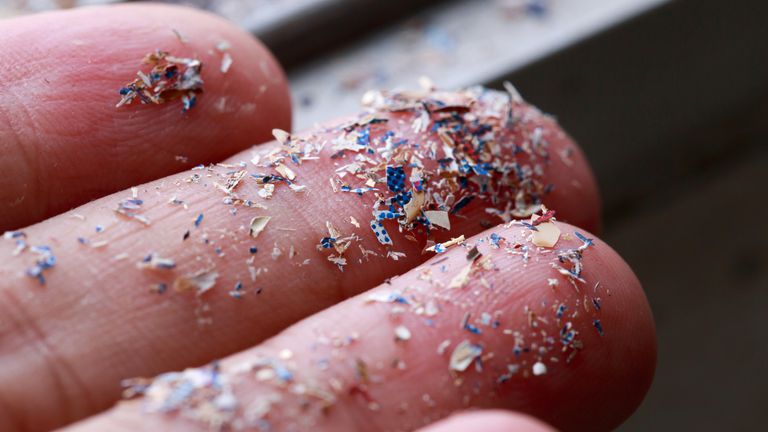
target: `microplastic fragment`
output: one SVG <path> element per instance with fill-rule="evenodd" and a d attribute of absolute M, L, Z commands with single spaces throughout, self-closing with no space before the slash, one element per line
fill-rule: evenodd
<path fill-rule="evenodd" d="M 455 214 L 460 210 L 466 206 L 472 201 L 474 200 L 475 196 L 473 195 L 467 195 L 458 200 L 450 211 L 451 214 Z"/>
<path fill-rule="evenodd" d="M 464 340 L 457 345 L 453 351 L 450 358 L 449 365 L 450 369 L 456 371 L 465 371 L 472 363 L 472 362 L 482 354 L 482 347 L 478 345 L 473 344 L 467 340 Z"/>
<path fill-rule="evenodd" d="M 218 428 L 233 421 L 239 403 L 232 391 L 226 375 L 220 373 L 218 364 L 214 363 L 208 366 L 187 369 L 181 372 L 171 372 L 162 374 L 152 379 L 136 378 L 124 380 L 121 384 L 125 387 L 123 398 L 129 398 L 139 395 L 143 395 L 143 407 L 147 412 L 178 413 L 183 417 L 207 423 L 210 428 Z"/>
<path fill-rule="evenodd" d="M 541 211 L 544 213 L 540 216 L 536 214 L 531 215 L 531 224 L 534 226 L 553 220 L 556 213 L 554 210 L 548 210 L 542 203 L 541 207 Z"/>
<path fill-rule="evenodd" d="M 425 216 L 431 224 L 436 225 L 440 227 L 445 229 L 450 230 L 450 224 L 449 215 L 447 211 L 429 210 L 424 212 Z"/>
<path fill-rule="evenodd" d="M 281 145 L 285 145 L 286 143 L 290 141 L 291 136 L 290 133 L 283 130 L 277 128 L 272 130 L 272 133 L 274 137 Z"/>
<path fill-rule="evenodd" d="M 492 318 L 490 314 L 486 312 L 483 312 L 481 315 L 481 323 L 486 326 L 490 325 L 491 324 L 491 320 Z"/>
<path fill-rule="evenodd" d="M 395 339 L 399 341 L 406 341 L 410 339 L 411 337 L 411 333 L 409 329 L 403 325 L 400 325 L 396 327 L 394 331 L 395 335 Z"/>
<path fill-rule="evenodd" d="M 24 232 L 20 231 L 7 231 L 3 233 L 3 238 L 7 240 L 22 238 L 26 238 L 26 234 Z"/>
<path fill-rule="evenodd" d="M 574 233 L 578 239 L 579 238 L 583 243 L 582 249 L 583 248 L 585 249 L 590 246 L 594 246 L 594 242 L 593 239 L 586 238 L 585 236 L 576 231 L 574 231 Z"/>
<path fill-rule="evenodd" d="M 371 187 L 366 187 L 352 188 L 348 186 L 341 186 L 340 191 L 345 192 L 355 193 L 361 196 L 362 196 L 363 193 L 372 191 L 376 191 L 379 189 Z"/>
<path fill-rule="evenodd" d="M 438 345 L 437 352 L 440 355 L 444 354 L 445 350 L 450 346 L 451 342 L 451 341 L 447 339 L 445 340 L 444 340 Z"/>
<path fill-rule="evenodd" d="M 370 226 L 376 237 L 379 242 L 384 245 L 393 245 L 392 241 L 382 223 L 376 220 L 372 220 L 370 223 Z"/>
<path fill-rule="evenodd" d="M 604 331 L 601 323 L 600 320 L 596 319 L 593 322 L 593 324 L 595 328 L 598 332 L 600 336 L 604 336 Z"/>
<path fill-rule="evenodd" d="M 390 251 L 392 250 L 388 251 L 386 257 L 391 259 L 395 261 L 397 261 L 401 258 L 403 258 L 407 256 L 404 252 Z"/>
<path fill-rule="evenodd" d="M 512 102 L 520 103 L 524 100 L 520 93 L 511 82 L 507 81 L 503 81 L 503 86 L 509 95 Z"/>
<path fill-rule="evenodd" d="M 225 193 L 230 194 L 235 190 L 240 183 L 243 178 L 247 175 L 247 170 L 239 170 L 230 174 L 226 179 L 226 185 L 222 187 L 218 183 L 214 183 L 214 185 L 222 189 Z"/>
<path fill-rule="evenodd" d="M 289 168 L 285 165 L 281 163 L 274 167 L 276 171 L 289 180 L 294 180 L 296 176 L 296 174 Z"/>
<path fill-rule="evenodd" d="M 423 192 L 413 192 L 411 200 L 406 203 L 403 207 L 405 213 L 406 219 L 406 223 L 410 223 L 420 215 L 426 200 L 426 194 Z"/>
<path fill-rule="evenodd" d="M 116 104 L 117 108 L 130 104 L 137 99 L 143 104 L 162 104 L 169 100 L 181 98 L 183 105 L 183 111 L 187 111 L 195 105 L 197 97 L 203 90 L 203 81 L 200 75 L 203 63 L 196 59 L 175 57 L 164 51 L 158 50 L 146 55 L 142 62 L 153 67 L 148 74 L 142 71 L 137 72 L 138 77 L 120 89 L 119 93 L 122 99 Z"/>
<path fill-rule="evenodd" d="M 233 290 L 229 291 L 230 292 L 228 294 L 232 297 L 237 299 L 241 299 L 244 295 L 243 286 L 242 282 L 238 281 L 235 285 Z"/>
<path fill-rule="evenodd" d="M 24 238 L 19 238 L 15 239 L 15 241 L 16 246 L 12 253 L 13 256 L 17 256 L 25 250 L 28 246 L 28 245 Z"/>
<path fill-rule="evenodd" d="M 560 304 L 557 309 L 556 314 L 556 316 L 558 319 L 563 317 L 564 313 L 567 308 L 564 304 Z"/>
<path fill-rule="evenodd" d="M 42 246 L 33 246 L 29 248 L 30 251 L 38 255 L 38 258 L 33 266 L 27 269 L 26 273 L 29 277 L 37 279 L 40 285 L 46 285 L 46 280 L 42 272 L 55 266 L 57 261 L 50 246 L 40 245 Z"/>
<path fill-rule="evenodd" d="M 288 185 L 291 190 L 296 193 L 302 193 L 306 191 L 307 186 L 305 185 L 290 184 Z"/>
<path fill-rule="evenodd" d="M 347 265 L 347 261 L 346 258 L 337 256 L 335 255 L 329 255 L 326 259 L 336 265 L 339 269 L 339 270 L 343 271 L 343 266 Z"/>
<path fill-rule="evenodd" d="M 561 232 L 559 228 L 551 222 L 540 223 L 537 227 L 537 231 L 532 231 L 531 241 L 536 246 L 549 248 L 554 247 L 559 239 Z"/>
<path fill-rule="evenodd" d="M 592 303 L 594 307 L 597 311 L 601 310 L 601 300 L 598 298 L 592 298 Z"/>
<path fill-rule="evenodd" d="M 385 210 L 381 211 L 375 211 L 374 214 L 376 221 L 380 221 L 388 219 L 396 219 L 403 216 L 403 214 L 399 213 L 395 213 L 388 210 Z"/>
<path fill-rule="evenodd" d="M 441 243 L 437 243 L 434 245 L 427 248 L 426 247 L 426 251 L 434 252 L 439 253 L 445 252 L 448 248 L 454 245 L 465 241 L 465 237 L 466 236 L 462 235 L 457 238 L 453 238 L 447 242 Z"/>
<path fill-rule="evenodd" d="M 547 373 L 547 368 L 545 364 L 539 361 L 532 366 L 532 371 L 533 375 L 538 376 L 542 375 Z"/>
<path fill-rule="evenodd" d="M 226 74 L 230 68 L 233 62 L 233 60 L 230 54 L 228 53 L 224 53 L 221 61 L 220 70 L 222 74 Z"/>
<path fill-rule="evenodd" d="M 271 199 L 274 193 L 275 188 L 275 184 L 264 184 L 257 192 L 259 196 L 265 199 Z"/>
<path fill-rule="evenodd" d="M 399 192 L 404 188 L 405 176 L 404 167 L 398 167 L 388 166 L 386 169 L 387 185 L 390 191 L 395 192 Z"/>
<path fill-rule="evenodd" d="M 231 48 L 231 44 L 229 41 L 225 40 L 220 40 L 216 45 L 216 49 L 221 52 L 225 52 L 229 50 Z"/>
<path fill-rule="evenodd" d="M 143 200 L 136 198 L 127 198 L 129 199 L 124 199 L 119 202 L 117 208 L 113 211 L 117 212 L 117 213 L 136 220 L 146 225 L 150 225 L 150 221 L 144 216 L 136 212 L 142 210 Z"/>
<path fill-rule="evenodd" d="M 191 289 L 195 290 L 197 295 L 202 295 L 214 286 L 219 275 L 218 272 L 211 270 L 203 270 L 193 274 L 181 276 L 174 281 L 174 289 L 179 292 L 187 291 Z"/>
<path fill-rule="evenodd" d="M 320 242 L 319 248 L 323 249 L 327 249 L 332 248 L 336 241 L 336 238 L 332 237 L 323 237 Z"/>
<path fill-rule="evenodd" d="M 398 291 L 387 292 L 377 291 L 368 295 L 366 299 L 366 303 L 374 302 L 389 303 L 394 303 L 409 304 L 408 300 Z"/>
<path fill-rule="evenodd" d="M 468 322 L 466 324 L 465 322 L 464 329 L 465 329 L 470 332 L 476 334 L 482 334 L 482 330 L 481 330 L 476 326 Z"/>
<path fill-rule="evenodd" d="M 435 300 L 431 299 L 426 302 L 426 303 L 424 307 L 424 314 L 427 316 L 434 316 L 438 314 L 439 312 L 439 308 Z"/>
<path fill-rule="evenodd" d="M 473 248 L 468 251 L 466 257 L 467 261 L 474 261 L 478 259 L 478 258 L 482 256 L 477 246 L 474 246 Z"/>
<path fill-rule="evenodd" d="M 271 257 L 273 260 L 277 260 L 282 254 L 282 250 L 278 245 L 276 241 L 273 245 L 273 248 L 271 253 Z"/>
<path fill-rule="evenodd" d="M 470 279 L 470 275 L 472 270 L 473 262 L 471 262 L 464 266 L 451 280 L 447 287 L 448 289 L 452 289 L 461 288 L 467 285 Z"/>
<path fill-rule="evenodd" d="M 271 218 L 270 216 L 257 216 L 252 219 L 250 223 L 250 230 L 249 232 L 251 237 L 256 238 L 258 237 L 260 233 L 264 230 L 267 224 Z"/>
<path fill-rule="evenodd" d="M 160 257 L 157 253 L 152 252 L 140 261 L 137 265 L 138 268 L 143 269 L 156 269 L 167 270 L 174 269 L 176 266 L 175 262 L 171 259 L 164 258 Z"/>
<path fill-rule="evenodd" d="M 578 288 L 575 282 L 585 283 L 586 281 L 580 276 L 583 268 L 583 252 L 589 247 L 594 245 L 593 240 L 585 237 L 577 232 L 573 232 L 581 241 L 582 239 L 583 244 L 577 248 L 557 251 L 557 260 L 562 264 L 570 264 L 570 269 L 562 266 L 554 262 L 550 265 L 557 271 L 568 278 L 574 288 L 578 291 Z"/>

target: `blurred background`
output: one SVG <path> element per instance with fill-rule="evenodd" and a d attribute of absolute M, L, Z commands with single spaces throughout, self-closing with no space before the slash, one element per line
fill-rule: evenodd
<path fill-rule="evenodd" d="M 481 83 L 499 88 L 504 79 L 513 82 L 526 99 L 555 116 L 583 147 L 596 172 L 604 200 L 605 227 L 602 237 L 623 255 L 639 275 L 653 307 L 659 334 L 659 362 L 655 382 L 642 407 L 619 430 L 764 430 L 768 420 L 768 346 L 761 327 L 768 316 L 768 38 L 768 1 L 758 0 L 193 0 L 165 2 L 193 5 L 224 16 L 263 39 L 286 67 L 292 85 L 296 128 L 359 110 L 359 97 L 369 88 L 415 87 L 419 76 L 428 76 L 441 88 Z M 106 0 L 0 0 L 0 18 L 46 10 L 118 2 Z"/>

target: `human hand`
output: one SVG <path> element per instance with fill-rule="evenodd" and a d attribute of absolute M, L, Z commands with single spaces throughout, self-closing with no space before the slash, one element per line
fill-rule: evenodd
<path fill-rule="evenodd" d="M 248 149 L 251 144 L 270 140 L 272 128 L 290 129 L 289 99 L 285 77 L 270 55 L 248 35 L 207 14 L 178 8 L 138 5 L 53 13 L 0 22 L 0 50 L 6 59 L 0 67 L 0 133 L 2 180 L 0 228 L 12 230 L 48 217 L 44 222 L 11 233 L 0 244 L 0 383 L 0 430 L 47 430 L 100 412 L 118 400 L 123 379 L 197 367 L 181 375 L 164 375 L 160 381 L 130 381 L 128 389 L 147 395 L 72 426 L 72 430 L 205 430 L 212 427 L 335 430 L 395 430 L 419 428 L 458 411 L 474 408 L 518 410 L 567 430 L 602 430 L 614 427 L 634 410 L 650 384 L 655 362 L 655 338 L 651 314 L 637 279 L 617 254 L 596 238 L 591 246 L 576 235 L 599 227 L 599 200 L 593 177 L 580 151 L 551 119 L 501 93 L 423 93 L 410 99 L 431 104 L 430 99 L 456 99 L 454 107 L 417 106 L 401 111 L 377 108 L 374 118 L 354 117 Z M 197 106 L 183 115 L 177 104 L 115 106 L 117 89 L 133 76 L 144 53 L 159 49 L 202 60 L 205 89 Z M 418 196 L 420 188 L 432 190 L 411 221 L 384 220 L 392 245 L 381 244 L 368 226 L 377 197 Z M 485 210 L 519 211 L 526 223 L 537 194 L 556 214 L 561 233 L 554 247 L 536 247 L 531 225 L 508 223 Z M 516 414 L 481 412 L 435 424 L 432 430 L 547 430 L 545 426 Z M 86 201 L 202 163 L 210 163 L 244 148 L 222 164 L 176 174 L 61 212 Z M 468 239 L 440 253 L 423 251 L 427 241 L 444 242 L 462 234 Z M 46 281 L 26 274 L 51 256 L 37 246 L 49 246 L 58 262 L 40 273 Z M 225 74 L 219 69 L 221 41 L 227 41 L 234 63 Z M 389 185 L 386 167 L 405 169 L 403 185 Z M 448 213 L 450 229 L 433 226 L 428 237 L 424 227 Z M 446 146 L 473 169 L 456 168 L 446 154 Z M 141 199 L 130 211 L 116 212 L 122 202 Z M 393 204 L 396 213 L 410 211 L 402 200 Z M 583 253 L 583 273 L 570 258 Z M 344 192 L 344 186 L 376 189 Z M 552 264 L 575 273 L 562 275 Z M 388 145 L 381 137 L 393 133 Z"/>

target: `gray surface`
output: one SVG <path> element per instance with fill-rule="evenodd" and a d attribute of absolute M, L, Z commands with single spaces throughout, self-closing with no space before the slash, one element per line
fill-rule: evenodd
<path fill-rule="evenodd" d="M 768 176 L 768 142 L 764 138 L 762 147 L 744 155 L 739 161 L 733 161 L 723 170 L 701 178 L 687 189 L 639 212 L 611 229 L 606 240 L 624 256 L 642 281 L 654 311 L 659 339 L 659 364 L 652 389 L 639 411 L 622 426 L 621 431 L 684 430 L 709 431 L 764 430 L 768 417 L 768 383 L 766 368 L 768 364 L 768 345 L 765 339 L 765 320 L 768 301 L 768 207 L 765 200 Z"/>
<path fill-rule="evenodd" d="M 412 15 L 427 5 L 450 2 L 438 0 L 147 0 L 162 3 L 169 3 L 201 8 L 220 15 L 259 37 L 272 51 L 284 67 L 289 68 L 313 58 L 324 58 L 327 52 L 402 17 Z M 0 0 L 0 18 L 50 10 L 112 3 L 133 2 L 142 0 Z"/>
<path fill-rule="evenodd" d="M 546 15 L 541 16 L 528 12 L 523 1 L 487 0 L 468 0 L 443 3 L 372 36 L 291 72 L 290 77 L 294 94 L 296 127 L 302 129 L 315 123 L 358 110 L 360 97 L 366 90 L 374 88 L 415 88 L 419 77 L 428 76 L 440 87 L 451 88 L 490 82 L 502 77 L 516 78 L 515 71 L 597 34 L 632 17 L 670 1 L 662 0 L 550 0 Z M 304 99 L 311 99 L 312 104 L 303 104 Z"/>

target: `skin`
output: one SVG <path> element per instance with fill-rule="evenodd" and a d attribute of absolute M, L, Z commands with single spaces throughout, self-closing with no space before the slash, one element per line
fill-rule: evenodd
<path fill-rule="evenodd" d="M 285 74 L 265 47 L 249 35 L 220 18 L 194 10 L 145 5 L 140 7 L 94 8 L 72 11 L 47 13 L 3 21 L 0 47 L 4 60 L 0 66 L 0 167 L 4 175 L 0 186 L 0 231 L 16 229 L 58 214 L 96 198 L 206 162 L 220 160 L 251 145 L 271 139 L 270 129 L 277 127 L 290 130 L 290 101 Z M 182 116 L 180 104 L 145 106 L 140 109 L 115 109 L 118 88 L 134 78 L 141 59 L 148 52 L 160 48 L 179 56 L 198 57 L 205 65 L 202 74 L 209 97 L 202 96 L 194 109 Z M 221 41 L 229 41 L 231 54 L 235 62 L 223 80 L 219 68 L 222 54 L 214 48 Z M 172 30 L 177 30 L 188 42 L 182 43 Z M 186 156 L 184 160 L 175 160 L 176 155 Z"/>
<path fill-rule="evenodd" d="M 43 288 L 22 273 L 33 257 L 12 257 L 12 243 L 0 243 L 0 396 L 0 430 L 47 430 L 92 415 L 111 406 L 120 396 L 120 379 L 201 365 L 223 357 L 226 364 L 289 346 L 297 353 L 307 349 L 314 328 L 352 320 L 366 341 L 383 341 L 365 349 L 366 355 L 385 358 L 392 355 L 392 328 L 388 305 L 361 307 L 358 295 L 399 274 L 392 284 L 405 284 L 428 257 L 418 245 L 393 232 L 393 241 L 408 256 L 397 261 L 374 257 L 376 265 L 349 265 L 342 273 L 314 250 L 329 220 L 344 231 L 352 226 L 343 220 L 351 216 L 365 225 L 371 211 L 356 194 L 334 194 L 326 181 L 336 167 L 325 158 L 302 166 L 299 176 L 309 193 L 300 195 L 282 189 L 268 202 L 269 212 L 244 208 L 233 216 L 211 184 L 214 174 L 203 171 L 184 172 L 137 187 L 151 226 L 117 216 L 112 209 L 132 192 L 121 191 L 24 229 L 30 244 L 50 244 L 60 261 Z M 77 10 L 1 22 L 0 52 L 12 54 L 0 68 L 0 79 L 18 84 L 0 88 L 0 145 L 4 146 L 0 166 L 10 174 L 3 177 L 1 206 L 16 203 L 1 212 L 0 226 L 17 229 L 96 197 L 183 169 L 174 155 L 188 155 L 188 164 L 214 162 L 253 143 L 267 140 L 273 127 L 290 129 L 289 104 L 284 76 L 269 54 L 252 38 L 211 15 L 180 8 L 141 5 Z M 649 386 L 655 363 L 655 337 L 652 317 L 640 286 L 630 269 L 609 247 L 598 240 L 589 261 L 590 281 L 612 289 L 602 318 L 607 336 L 599 337 L 586 321 L 580 323 L 588 347 L 568 369 L 553 370 L 546 381 L 521 384 L 497 398 L 476 397 L 464 404 L 455 386 L 445 380 L 445 358 L 433 358 L 438 343 L 457 332 L 462 307 L 446 312 L 446 324 L 423 341 L 411 340 L 406 354 L 407 374 L 435 375 L 429 391 L 437 407 L 422 415 L 411 409 L 406 415 L 374 416 L 357 399 L 340 400 L 329 418 L 317 419 L 319 427 L 334 430 L 354 429 L 370 419 L 382 429 L 413 428 L 470 407 L 520 410 L 562 428 L 600 430 L 615 426 L 633 411 Z M 184 117 L 178 104 L 114 108 L 116 89 L 135 74 L 138 59 L 155 47 L 198 54 L 207 63 L 205 92 L 198 105 Z M 594 179 L 582 154 L 549 118 L 538 116 L 535 121 L 550 133 L 555 150 L 573 149 L 572 165 L 554 157 L 544 177 L 559 186 L 544 202 L 558 211 L 558 219 L 592 231 L 599 229 L 599 199 Z M 198 256 L 211 256 L 212 245 L 203 243 L 204 236 L 223 248 L 226 259 L 216 259 L 217 288 L 204 296 L 214 325 L 198 325 L 200 300 L 191 293 L 150 294 L 148 286 L 164 279 L 162 274 L 136 270 L 136 262 L 151 251 L 176 259 L 180 275 L 200 268 Z M 554 273 L 547 263 L 520 268 L 519 256 L 499 256 L 501 271 L 491 275 L 503 292 L 493 299 L 511 312 L 552 293 L 540 284 Z M 200 424 L 139 412 L 138 403 L 131 401 L 74 428 L 145 430 L 202 428 Z M 487 236 L 483 203 L 472 203 L 437 241 L 461 234 Z M 253 243 L 259 246 L 253 265 L 269 269 L 239 302 L 227 295 L 228 288 L 247 276 L 243 264 Z M 395 374 L 377 397 L 419 401 L 425 388 Z M 225 77 L 215 76 L 220 54 L 207 52 L 222 38 L 230 42 L 234 65 Z M 262 213 L 274 217 L 256 242 L 247 237 L 247 221 Z M 300 254 L 292 262 L 271 260 L 273 243 L 292 244 Z M 273 141 L 232 156 L 227 163 L 247 161 L 276 147 Z M 103 248 L 89 248 L 74 241 L 79 236 L 110 242 Z M 242 381 L 243 397 L 259 393 L 259 383 Z M 82 46 L 116 47 L 97 59 Z M 48 81 L 67 83 L 43 94 L 42 69 Z M 42 26 L 68 32 L 54 38 L 36 31 Z M 94 67 L 88 80 L 77 79 L 71 71 Z M 255 194 L 255 187 L 246 180 L 237 192 L 245 196 Z M 473 415 L 462 420 L 482 425 L 490 417 Z M 190 41 L 182 45 L 169 29 L 169 23 Z M 364 248 L 379 249 L 371 235 L 362 238 Z M 187 208 L 167 204 L 173 194 L 186 202 Z M 460 263 L 465 253 L 457 248 L 446 255 Z M 510 341 L 488 340 L 493 349 L 502 350 Z M 194 174 L 204 174 L 202 185 L 184 181 Z M 226 97 L 225 114 L 217 106 L 218 97 Z M 518 227 L 490 229 L 508 230 L 507 235 L 520 235 Z M 205 217 L 197 229 L 192 222 L 201 212 Z M 306 257 L 319 264 L 296 267 Z M 98 223 L 107 229 L 97 237 L 93 229 Z M 71 163 L 71 154 L 90 159 Z M 353 252 L 348 258 L 356 263 L 361 254 Z M 290 421 L 276 413 L 276 424 Z M 246 234 L 233 239 L 221 232 Z M 448 422 L 434 428 L 459 428 Z M 103 27 L 119 28 L 122 32 L 105 32 Z M 190 240 L 181 240 L 186 229 L 191 231 Z M 77 38 L 85 45 L 66 45 Z M 561 283 L 561 295 L 571 288 Z M 129 259 L 113 259 L 124 252 Z"/>
<path fill-rule="evenodd" d="M 497 410 L 484 410 L 486 411 L 473 412 L 454 415 L 424 428 L 418 430 L 421 432 L 457 432 L 471 430 L 481 430 L 487 432 L 551 432 L 555 430 L 551 426 L 547 425 L 536 419 L 519 413 Z"/>
<path fill-rule="evenodd" d="M 362 358 L 368 365 L 367 392 L 382 407 L 372 411 L 358 394 L 344 393 L 327 414 L 318 413 L 317 404 L 302 408 L 299 398 L 278 390 L 284 396 L 276 410 L 273 426 L 278 430 L 351 430 L 392 430 L 416 428 L 468 406 L 521 410 L 564 430 L 609 430 L 617 426 L 641 400 L 651 380 L 655 340 L 653 329 L 646 324 L 652 318 L 639 283 L 622 259 L 606 244 L 598 244 L 585 252 L 584 284 L 579 294 L 565 282 L 551 289 L 542 276 L 553 276 L 551 252 L 534 252 L 526 265 L 519 255 L 488 247 L 487 238 L 493 231 L 510 242 L 528 237 L 529 230 L 515 226 L 495 228 L 467 240 L 492 260 L 495 269 L 482 271 L 462 289 L 444 289 L 464 265 L 468 248 L 457 247 L 364 294 L 335 305 L 300 322 L 254 348 L 224 359 L 221 366 L 225 373 L 260 357 L 279 358 L 281 350 L 290 349 L 296 362 L 296 383 L 323 382 L 332 378 L 348 385 L 360 382 L 351 363 Z M 476 336 L 459 325 L 465 313 L 499 312 L 501 327 L 536 333 L 542 329 L 554 335 L 562 325 L 554 324 L 552 304 L 567 303 L 578 315 L 570 319 L 585 347 L 570 364 L 549 363 L 550 372 L 540 377 L 524 376 L 539 356 L 523 354 L 518 360 L 511 353 L 514 337 L 478 324 L 484 333 Z M 365 302 L 370 293 L 387 293 L 412 289 L 420 299 L 435 296 L 441 309 L 430 326 L 424 325 L 424 317 L 407 312 L 393 315 L 392 304 Z M 465 339 L 484 345 L 484 352 L 494 356 L 484 361 L 482 374 L 472 369 L 453 375 L 448 371 L 448 356 L 458 342 Z M 131 401 L 72 430 L 98 431 L 121 419 L 141 416 L 141 402 Z M 164 416 L 151 416 L 125 430 L 205 430 L 202 424 Z M 242 400 L 254 400 L 275 390 L 273 383 L 254 380 L 252 375 L 236 375 L 235 393 Z M 359 341 L 335 350 L 323 345 L 320 336 L 342 339 L 351 334 L 359 334 Z M 578 298 L 596 293 L 603 299 L 601 311 L 572 306 Z M 499 386 L 494 380 L 509 362 L 522 365 L 518 376 Z M 525 305 L 549 321 L 532 329 L 524 312 Z M 412 339 L 396 342 L 393 329 L 400 324 L 412 330 Z M 581 242 L 573 236 L 558 243 L 561 248 L 577 247 Z M 436 353 L 437 347 L 447 338 L 453 343 L 443 356 Z M 605 331 L 603 337 L 592 327 L 592 319 L 599 318 Z M 317 367 L 319 359 L 331 358 L 328 370 Z M 557 224 L 565 234 L 577 229 L 565 224 Z M 391 367 L 396 358 L 406 363 L 404 369 Z M 545 361 L 560 350 L 558 346 L 553 353 L 542 356 Z M 432 272 L 428 283 L 424 278 L 424 271 Z M 453 383 L 457 376 L 464 380 L 460 386 Z M 430 405 L 423 402 L 424 395 L 429 395 Z M 600 287 L 595 291 L 592 287 L 600 280 Z M 529 344 L 539 339 L 531 335 Z M 587 398 L 587 405 L 577 402 Z M 635 373 L 626 373 L 629 366 Z"/>

